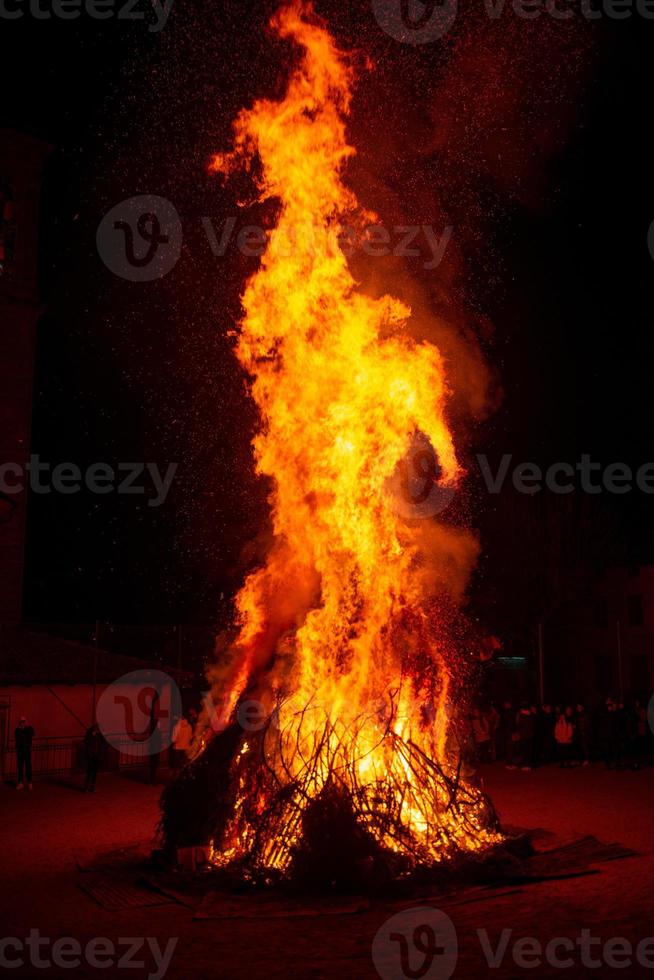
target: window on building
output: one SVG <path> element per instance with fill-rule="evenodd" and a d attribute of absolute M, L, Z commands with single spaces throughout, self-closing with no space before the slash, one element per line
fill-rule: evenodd
<path fill-rule="evenodd" d="M 605 597 L 601 597 L 596 600 L 594 614 L 594 622 L 596 627 L 600 628 L 604 628 L 608 627 L 608 601 Z"/>
<path fill-rule="evenodd" d="M 642 595 L 628 595 L 627 605 L 628 621 L 630 626 L 642 626 L 644 621 Z"/>

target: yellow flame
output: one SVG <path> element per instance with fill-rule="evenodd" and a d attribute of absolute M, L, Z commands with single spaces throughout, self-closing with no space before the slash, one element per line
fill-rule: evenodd
<path fill-rule="evenodd" d="M 252 378 L 251 391 L 262 418 L 254 443 L 257 471 L 273 479 L 271 503 L 275 540 L 265 565 L 249 576 L 237 598 L 241 634 L 218 681 L 233 708 L 265 658 L 276 655 L 263 685 L 272 706 L 273 691 L 284 695 L 279 726 L 288 745 L 301 746 L 300 755 L 290 754 L 285 775 L 295 776 L 314 759 L 310 791 L 317 794 L 331 774 L 354 764 L 358 781 L 371 786 L 389 777 L 406 786 L 401 818 L 416 835 L 427 835 L 431 817 L 407 761 L 393 750 L 393 733 L 418 745 L 427 756 L 446 761 L 449 668 L 435 641 L 425 606 L 429 583 L 419 572 L 422 559 L 417 531 L 398 512 L 390 480 L 418 432 L 428 439 L 438 455 L 444 484 L 455 485 L 461 473 L 446 415 L 448 389 L 442 357 L 434 344 L 416 342 L 406 328 L 410 310 L 392 295 L 374 299 L 360 291 L 337 240 L 342 224 L 369 218 L 343 181 L 343 168 L 354 152 L 345 135 L 354 72 L 328 32 L 307 6 L 293 2 L 272 20 L 279 37 L 292 39 L 303 51 L 282 101 L 260 100 L 237 117 L 233 152 L 216 156 L 212 168 L 225 175 L 245 167 L 255 173 L 261 200 L 276 199 L 279 211 L 259 268 L 246 284 L 236 356 Z M 426 689 L 405 675 L 411 654 L 428 657 Z M 436 725 L 425 725 L 420 712 L 428 695 L 436 712 Z M 293 631 L 284 647 L 283 629 Z M 326 726 L 332 734 L 321 743 Z"/>

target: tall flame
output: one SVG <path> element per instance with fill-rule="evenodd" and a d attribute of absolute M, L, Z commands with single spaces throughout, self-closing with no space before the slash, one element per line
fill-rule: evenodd
<path fill-rule="evenodd" d="M 273 197 L 280 208 L 259 268 L 245 286 L 237 356 L 252 379 L 251 390 L 262 420 L 253 444 L 258 472 L 272 478 L 271 504 L 274 538 L 265 565 L 249 576 L 236 599 L 241 633 L 228 655 L 211 673 L 216 695 L 227 699 L 228 718 L 245 692 L 255 692 L 275 715 L 275 740 L 268 741 L 268 764 L 282 784 L 304 779 L 303 796 L 316 797 L 330 780 L 338 779 L 352 795 L 392 788 L 403 828 L 432 859 L 444 856 L 446 824 L 450 841 L 463 849 L 481 846 L 481 822 L 451 812 L 436 819 L 448 796 L 444 786 L 424 787 L 416 777 L 411 754 L 450 767 L 451 682 L 455 661 L 433 601 L 436 579 L 447 582 L 447 569 L 436 570 L 425 541 L 438 532 L 438 554 L 443 566 L 456 564 L 458 551 L 475 550 L 466 534 L 436 523 L 407 521 L 397 504 L 394 476 L 417 436 L 430 442 L 441 464 L 440 484 L 453 487 L 462 476 L 446 414 L 448 389 L 442 356 L 433 344 L 413 340 L 407 328 L 411 310 L 392 295 L 374 299 L 360 291 L 338 242 L 343 223 L 369 219 L 343 181 L 343 168 L 355 152 L 347 140 L 345 122 L 350 106 L 354 70 L 308 6 L 292 3 L 275 16 L 271 24 L 280 37 L 293 40 L 303 51 L 281 102 L 262 99 L 236 118 L 234 152 L 214 157 L 213 169 L 225 175 L 242 168 L 253 172 L 262 201 Z M 231 857 L 245 852 L 252 839 L 237 803 L 229 831 L 218 845 Z M 395 846 L 370 813 L 363 820 L 382 844 Z M 272 847 L 265 860 L 283 867 L 290 850 Z"/>

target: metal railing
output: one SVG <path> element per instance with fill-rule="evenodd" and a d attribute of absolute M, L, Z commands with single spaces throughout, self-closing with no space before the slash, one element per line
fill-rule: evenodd
<path fill-rule="evenodd" d="M 40 738 L 34 740 L 32 746 L 32 768 L 35 773 L 54 774 L 76 771 L 80 768 L 79 760 L 83 744 L 83 739 L 74 739 Z M 5 778 L 11 778 L 16 776 L 17 766 L 15 746 L 11 743 L 5 751 L 2 770 Z"/>
<path fill-rule="evenodd" d="M 84 739 L 80 737 L 59 738 L 55 737 L 43 737 L 32 740 L 32 769 L 35 774 L 46 775 L 61 775 L 83 771 L 86 763 Z M 144 767 L 149 764 L 151 757 L 146 744 L 126 734 L 111 736 L 111 744 L 105 744 L 101 759 L 101 769 L 114 771 L 126 768 Z M 12 741 L 6 749 L 2 760 L 2 773 L 4 780 L 15 778 L 17 774 L 17 760 L 15 746 Z M 164 768 L 168 765 L 169 752 L 165 749 L 159 755 L 159 765 Z"/>

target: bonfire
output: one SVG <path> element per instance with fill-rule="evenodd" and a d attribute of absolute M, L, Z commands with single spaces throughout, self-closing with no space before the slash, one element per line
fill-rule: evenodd
<path fill-rule="evenodd" d="M 263 99 L 241 112 L 234 124 L 233 150 L 215 156 L 211 169 L 225 180 L 238 171 L 248 172 L 259 199 L 276 201 L 276 216 L 258 269 L 245 285 L 235 352 L 248 377 L 261 422 L 253 444 L 258 473 L 269 478 L 273 536 L 265 562 L 248 576 L 236 598 L 237 634 L 208 671 L 212 693 L 197 728 L 195 757 L 164 799 L 164 831 L 169 846 L 206 843 L 214 866 L 288 876 L 308 867 L 321 848 L 354 864 L 381 863 L 395 875 L 481 853 L 500 839 L 493 808 L 462 762 L 461 717 L 467 710 L 474 656 L 468 647 L 461 603 L 466 574 L 478 549 L 471 531 L 447 524 L 445 512 L 413 516 L 398 501 L 399 474 L 417 440 L 436 455 L 438 489 L 455 492 L 464 477 L 448 418 L 449 391 L 445 363 L 437 347 L 412 335 L 410 309 L 391 293 L 374 299 L 358 287 L 341 244 L 342 228 L 363 228 L 374 219 L 344 182 L 344 172 L 355 151 L 345 133 L 355 75 L 354 63 L 308 6 L 293 3 L 274 16 L 272 30 L 296 46 L 295 66 L 281 101 Z M 258 705 L 259 724 L 242 724 L 242 706 Z"/>

